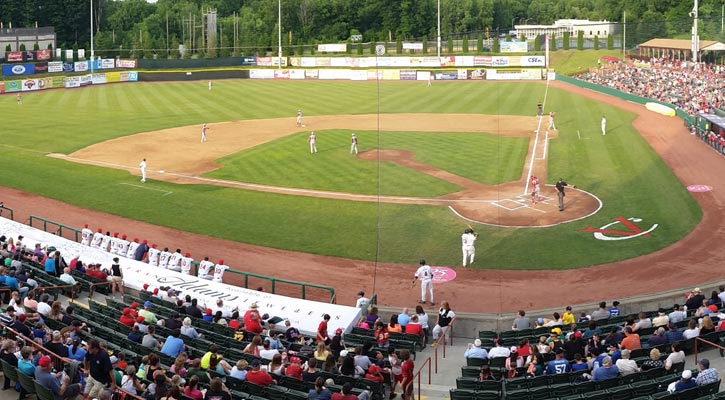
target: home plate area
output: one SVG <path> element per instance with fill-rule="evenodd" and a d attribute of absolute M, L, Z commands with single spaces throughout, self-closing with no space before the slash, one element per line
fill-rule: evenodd
<path fill-rule="evenodd" d="M 492 201 L 491 204 L 510 211 L 515 211 L 522 208 L 532 208 L 536 210 L 542 212 L 546 212 L 543 210 L 539 210 L 532 207 L 530 194 L 521 194 L 512 199 L 510 198 L 503 199 L 497 200 Z M 537 201 L 537 204 L 543 204 L 547 205 L 554 204 L 552 198 L 541 195 L 541 201 Z"/>

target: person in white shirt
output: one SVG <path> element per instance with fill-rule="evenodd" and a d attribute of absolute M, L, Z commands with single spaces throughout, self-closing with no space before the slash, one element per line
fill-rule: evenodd
<path fill-rule="evenodd" d="M 669 319 L 666 313 L 665 309 L 661 308 L 658 311 L 658 316 L 654 317 L 652 320 L 652 326 L 655 327 L 659 327 L 667 325 L 669 323 Z"/>
<path fill-rule="evenodd" d="M 125 240 L 127 239 L 127 235 L 123 234 L 121 237 L 121 239 L 117 241 L 117 251 L 115 254 L 122 256 L 125 256 L 128 250 L 129 245 L 130 245 L 129 241 Z"/>
<path fill-rule="evenodd" d="M 181 265 L 180 267 L 181 260 L 183 256 L 180 249 L 176 249 L 176 251 L 170 256 L 169 261 L 167 267 L 168 269 L 179 272 L 181 271 Z"/>
<path fill-rule="evenodd" d="M 97 232 L 93 234 L 93 236 L 91 240 L 91 247 L 97 248 L 101 248 L 102 243 L 104 239 L 104 236 L 101 228 L 98 228 Z"/>
<path fill-rule="evenodd" d="M 357 301 L 356 302 L 356 307 L 359 308 L 367 309 L 368 305 L 369 305 L 370 301 L 369 299 L 365 297 L 365 292 L 363 291 L 359 291 L 357 295 L 358 297 Z"/>
<path fill-rule="evenodd" d="M 181 268 L 181 272 L 184 274 L 190 274 L 192 266 L 194 260 L 195 259 L 191 258 L 190 253 L 186 252 L 184 255 L 181 259 L 180 264 Z"/>
<path fill-rule="evenodd" d="M 210 307 L 212 311 L 212 314 L 214 315 L 219 311 L 223 312 L 222 313 L 222 317 L 227 319 L 231 317 L 231 312 L 225 307 L 222 299 L 218 299 L 215 306 Z"/>
<path fill-rule="evenodd" d="M 468 263 L 469 258 L 470 260 L 470 264 L 474 264 L 475 254 L 475 243 L 477 236 L 472 228 L 467 228 L 461 236 L 463 258 L 462 265 L 464 268 Z"/>
<path fill-rule="evenodd" d="M 493 341 L 495 345 L 488 353 L 488 358 L 491 359 L 498 357 L 510 357 L 510 349 L 502 345 L 502 341 L 499 337 Z"/>
<path fill-rule="evenodd" d="M 146 182 L 146 160 L 145 158 L 140 162 L 139 166 L 141 174 L 141 182 L 144 183 Z"/>
<path fill-rule="evenodd" d="M 699 336 L 699 332 L 700 332 L 699 328 L 695 319 L 693 319 L 688 322 L 688 329 L 684 330 L 683 334 L 683 338 L 686 339 L 691 339 Z"/>
<path fill-rule="evenodd" d="M 199 263 L 198 272 L 198 277 L 202 279 L 211 280 L 213 277 L 209 274 L 210 270 L 214 267 L 214 263 L 210 261 L 209 262 L 209 257 L 205 257 L 204 260 Z"/>
<path fill-rule="evenodd" d="M 152 244 L 148 251 L 148 261 L 149 265 L 154 266 L 159 266 L 159 260 L 161 251 L 157 249 L 157 245 L 156 244 Z"/>
<path fill-rule="evenodd" d="M 668 371 L 672 368 L 673 364 L 677 364 L 685 362 L 685 355 L 681 348 L 681 344 L 678 342 L 674 342 L 671 346 L 672 351 L 668 356 L 665 361 L 664 369 Z"/>
<path fill-rule="evenodd" d="M 607 124 L 606 118 L 607 117 L 603 116 L 601 122 L 601 127 L 602 135 L 606 135 L 606 122 Z"/>
<path fill-rule="evenodd" d="M 316 136 L 314 132 L 312 132 L 310 136 L 309 135 L 308 140 L 310 148 L 310 153 L 312 154 L 317 153 L 316 142 Z"/>
<path fill-rule="evenodd" d="M 416 280 L 419 280 L 421 285 L 421 300 L 418 302 L 421 304 L 425 304 L 426 300 L 426 291 L 430 292 L 430 304 L 434 305 L 433 287 L 432 282 L 433 275 L 431 267 L 427 265 L 426 260 L 422 258 L 419 263 L 420 266 L 415 273 L 413 283 L 414 286 Z"/>
<path fill-rule="evenodd" d="M 159 265 L 159 267 L 163 268 L 167 268 L 171 254 L 168 250 L 170 250 L 166 247 L 160 254 Z"/>
<path fill-rule="evenodd" d="M 88 227 L 88 224 L 84 224 L 84 228 L 81 231 L 81 244 L 86 246 L 90 245 L 90 241 L 92 237 L 93 233 Z"/>
<path fill-rule="evenodd" d="M 687 317 L 687 315 L 682 306 L 678 304 L 676 304 L 675 303 L 673 312 L 671 312 L 668 316 L 670 325 L 671 324 L 675 324 L 679 322 L 684 321 Z"/>
<path fill-rule="evenodd" d="M 140 244 L 138 238 L 134 238 L 132 242 L 130 243 L 128 248 L 125 254 L 122 255 L 126 257 L 127 258 L 134 259 L 135 255 L 135 253 Z"/>
<path fill-rule="evenodd" d="M 224 260 L 220 260 L 214 268 L 213 281 L 218 282 L 222 282 L 222 279 L 224 274 L 226 270 L 231 268 L 225 265 L 224 264 Z"/>
<path fill-rule="evenodd" d="M 265 339 L 263 343 L 263 348 L 259 351 L 260 357 L 260 358 L 270 360 L 275 356 L 273 355 L 279 354 L 279 351 L 275 349 L 272 349 L 271 346 L 269 339 Z"/>
<path fill-rule="evenodd" d="M 44 317 L 48 317 L 48 316 L 51 311 L 51 307 L 48 303 L 49 299 L 49 295 L 45 292 L 41 297 L 41 299 L 39 303 L 38 301 L 37 312 L 40 314 Z"/>
<path fill-rule="evenodd" d="M 615 365 L 619 370 L 621 376 L 624 376 L 635 373 L 640 371 L 640 369 L 635 361 L 630 359 L 630 355 L 631 351 L 626 349 L 621 350 L 621 358 L 617 360 Z"/>
<path fill-rule="evenodd" d="M 110 234 L 110 232 L 107 232 L 103 237 L 100 248 L 104 251 L 109 252 L 112 247 L 112 244 L 113 238 Z"/>

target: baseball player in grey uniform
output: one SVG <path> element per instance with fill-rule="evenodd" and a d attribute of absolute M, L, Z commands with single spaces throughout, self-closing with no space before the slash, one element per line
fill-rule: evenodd
<path fill-rule="evenodd" d="M 356 133 L 353 133 L 351 139 L 351 143 L 350 154 L 353 154 L 353 151 L 356 156 L 358 154 L 358 150 L 357 146 L 358 140 L 355 134 Z"/>

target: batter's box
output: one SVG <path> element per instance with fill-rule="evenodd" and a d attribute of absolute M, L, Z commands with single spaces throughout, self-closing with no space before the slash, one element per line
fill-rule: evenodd
<path fill-rule="evenodd" d="M 527 206 L 526 204 L 516 200 L 508 199 L 503 199 L 501 200 L 493 201 L 492 204 L 510 211 L 514 211 L 522 208 L 526 208 Z"/>
<path fill-rule="evenodd" d="M 517 196 L 520 200 L 517 201 L 522 202 L 526 204 L 530 204 L 531 202 L 531 194 L 522 194 Z M 537 200 L 537 204 L 552 204 L 554 203 L 549 202 L 553 200 L 553 198 L 546 196 L 541 195 L 543 196 L 540 196 L 541 200 Z"/>

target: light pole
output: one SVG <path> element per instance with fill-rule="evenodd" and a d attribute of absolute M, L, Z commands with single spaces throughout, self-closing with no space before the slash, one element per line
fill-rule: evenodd
<path fill-rule="evenodd" d="M 440 59 L 441 53 L 441 39 L 440 18 L 440 0 L 438 0 L 437 5 L 437 55 Z"/>
<path fill-rule="evenodd" d="M 93 62 L 94 60 L 94 34 L 93 29 L 94 31 L 93 16 L 93 0 L 90 0 L 90 48 L 91 46 L 90 52 L 91 56 L 90 57 L 90 64 L 91 74 L 93 74 L 94 70 Z"/>
<path fill-rule="evenodd" d="M 282 56 L 281 35 L 281 0 L 278 0 L 278 69 L 281 69 L 281 67 L 282 61 L 281 63 Z"/>
<path fill-rule="evenodd" d="M 694 6 L 690 14 L 693 19 L 692 38 L 691 48 L 692 54 L 692 61 L 697 63 L 698 59 L 699 48 L 698 25 L 698 0 L 694 0 Z"/>

